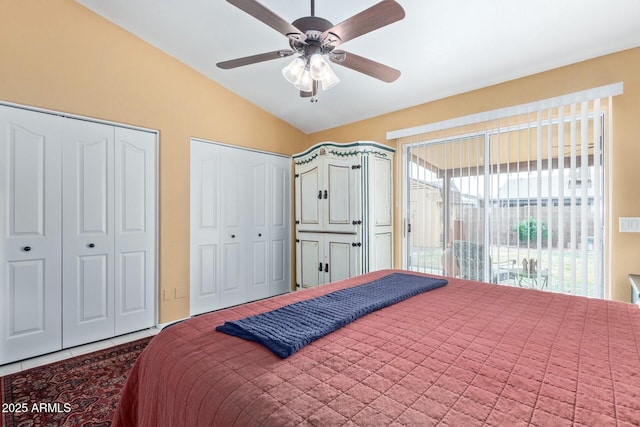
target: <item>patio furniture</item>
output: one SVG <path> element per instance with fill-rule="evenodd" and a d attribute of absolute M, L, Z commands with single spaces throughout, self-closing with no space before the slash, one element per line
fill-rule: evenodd
<path fill-rule="evenodd" d="M 529 283 L 535 287 L 539 286 L 538 285 L 538 277 L 540 277 L 542 283 L 539 289 L 543 289 L 548 283 L 548 270 L 543 270 L 534 272 L 530 272 L 521 268 L 516 269 L 509 270 L 509 274 L 517 283 L 521 288 L 524 280 L 525 283 Z"/>
<path fill-rule="evenodd" d="M 483 244 L 467 241 L 456 240 L 454 243 L 454 252 L 459 268 L 459 277 L 472 280 L 484 281 L 484 249 Z M 516 262 L 515 258 L 495 263 L 491 263 L 491 259 L 489 256 L 489 275 L 491 283 L 498 283 L 502 281 L 513 279 L 509 272 L 514 269 Z"/>

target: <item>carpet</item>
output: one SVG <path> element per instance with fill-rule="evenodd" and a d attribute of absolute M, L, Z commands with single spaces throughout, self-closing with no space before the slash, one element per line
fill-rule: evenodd
<path fill-rule="evenodd" d="M 111 425 L 111 421 L 127 377 L 136 359 L 152 338 L 148 337 L 139 340 L 16 373 L 0 378 L 2 390 L 2 425 L 7 427 L 28 426 L 41 426 L 60 427 L 64 426 L 107 427 Z"/>

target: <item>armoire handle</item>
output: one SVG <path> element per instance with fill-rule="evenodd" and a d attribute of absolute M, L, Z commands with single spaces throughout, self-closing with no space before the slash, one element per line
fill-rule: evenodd
<path fill-rule="evenodd" d="M 321 261 L 319 264 L 319 270 L 321 273 L 323 269 L 323 265 Z"/>
<path fill-rule="evenodd" d="M 323 198 L 326 199 L 328 198 L 328 194 L 327 190 L 324 190 L 324 194 Z"/>
<path fill-rule="evenodd" d="M 318 197 L 318 199 L 322 199 L 322 190 L 319 190 Z"/>
<path fill-rule="evenodd" d="M 89 243 L 88 246 L 90 248 L 94 248 L 95 246 L 95 244 L 93 243 Z"/>
<path fill-rule="evenodd" d="M 236 236 L 237 235 L 233 234 L 232 233 L 231 238 L 235 238 Z"/>
<path fill-rule="evenodd" d="M 30 246 L 26 246 L 22 249 L 26 252 L 28 252 L 32 249 L 31 248 Z"/>
<path fill-rule="evenodd" d="M 258 237 L 261 237 L 262 235 L 262 233 L 258 233 Z"/>
<path fill-rule="evenodd" d="M 327 262 L 325 265 L 325 267 L 324 271 L 327 272 L 329 271 L 329 266 Z"/>

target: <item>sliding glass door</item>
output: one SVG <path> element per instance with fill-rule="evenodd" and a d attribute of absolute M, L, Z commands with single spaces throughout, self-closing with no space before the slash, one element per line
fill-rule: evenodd
<path fill-rule="evenodd" d="M 597 297 L 603 297 L 603 184 L 603 130 L 605 113 L 598 100 L 521 114 L 488 122 L 421 135 L 419 141 L 405 145 L 406 263 L 408 269 L 503 284 Z"/>

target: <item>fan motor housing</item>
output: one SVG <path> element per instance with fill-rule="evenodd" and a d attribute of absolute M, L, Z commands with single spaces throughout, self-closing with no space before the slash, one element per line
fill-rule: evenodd
<path fill-rule="evenodd" d="M 309 31 L 317 31 L 321 33 L 333 27 L 333 24 L 329 21 L 323 18 L 311 16 L 299 18 L 293 22 L 292 21 L 292 25 L 299 29 L 302 32 L 306 34 L 308 30 Z"/>
<path fill-rule="evenodd" d="M 326 54 L 331 52 L 334 47 L 327 43 L 327 39 L 323 40 L 322 36 L 324 32 L 332 28 L 333 24 L 329 21 L 323 18 L 312 16 L 299 18 L 291 24 L 305 34 L 306 40 L 302 41 L 297 38 L 293 34 L 290 38 L 289 43 L 293 50 L 301 54 L 305 54 L 309 55 L 315 53 L 319 53 Z"/>

